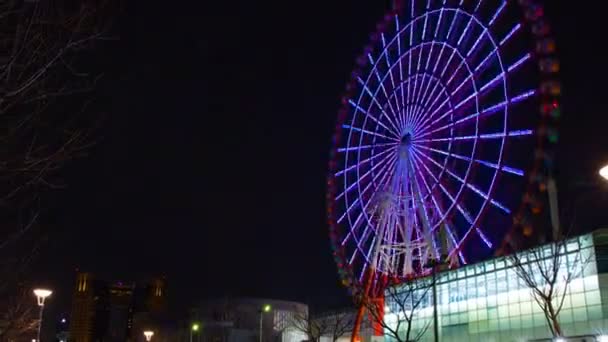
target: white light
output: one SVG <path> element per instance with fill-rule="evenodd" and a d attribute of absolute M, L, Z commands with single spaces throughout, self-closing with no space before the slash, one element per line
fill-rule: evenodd
<path fill-rule="evenodd" d="M 52 291 L 47 289 L 36 289 L 32 292 L 38 297 L 45 298 L 51 295 L 52 293 Z"/>
<path fill-rule="evenodd" d="M 52 293 L 52 291 L 47 289 L 34 289 L 33 292 L 37 298 L 38 304 L 39 306 L 43 306 L 44 304 L 45 299 L 51 295 Z"/>
<path fill-rule="evenodd" d="M 602 168 L 601 168 L 599 172 L 600 176 L 607 180 L 608 180 L 608 165 L 607 165 Z"/>
<path fill-rule="evenodd" d="M 384 312 L 390 312 L 390 307 L 389 306 L 385 306 L 384 310 L 386 311 Z"/>
<path fill-rule="evenodd" d="M 151 341 L 151 339 L 154 334 L 154 332 L 152 331 L 144 331 L 143 334 L 145 335 L 146 341 Z"/>
<path fill-rule="evenodd" d="M 608 342 L 608 335 L 601 335 L 597 337 L 597 341 L 600 342 Z"/>
<path fill-rule="evenodd" d="M 554 342 L 565 342 L 567 341 L 563 338 L 559 337 L 555 339 L 554 338 Z"/>

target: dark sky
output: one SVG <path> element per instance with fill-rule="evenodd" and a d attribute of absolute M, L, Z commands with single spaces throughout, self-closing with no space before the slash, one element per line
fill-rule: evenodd
<path fill-rule="evenodd" d="M 55 287 L 58 309 L 68 304 L 75 269 L 88 270 L 112 279 L 137 279 L 144 275 L 161 274 L 167 275 L 175 306 L 182 309 L 199 298 L 222 295 L 254 295 L 300 300 L 320 304 L 346 302 L 345 291 L 340 288 L 330 253 L 325 214 L 325 177 L 330 138 L 341 94 L 357 55 L 366 43 L 369 35 L 387 7 L 384 1 L 313 0 L 294 3 L 282 1 L 215 1 L 205 4 L 160 5 L 153 2 L 131 5 L 122 21 L 123 33 L 118 52 L 112 58 L 105 95 L 112 108 L 101 134 L 103 139 L 87 158 L 69 168 L 69 189 L 60 196 L 56 237 L 52 239 L 42 265 L 49 282 Z M 608 161 L 606 78 L 606 52 L 598 50 L 604 36 L 597 29 L 601 11 L 554 2 L 548 7 L 556 29 L 563 67 L 565 102 L 560 161 L 562 180 L 595 178 L 598 166 Z M 606 205 L 605 197 L 586 213 L 596 215 L 585 224 L 593 228 L 608 220 L 597 208 Z"/>

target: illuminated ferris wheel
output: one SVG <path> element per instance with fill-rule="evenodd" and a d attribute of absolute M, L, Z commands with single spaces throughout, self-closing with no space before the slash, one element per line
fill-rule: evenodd
<path fill-rule="evenodd" d="M 515 226 L 520 231 L 525 230 L 527 217 L 540 209 L 535 199 L 543 189 L 550 164 L 547 152 L 556 139 L 553 127 L 559 113 L 559 83 L 555 80 L 559 65 L 554 57 L 555 49 L 542 8 L 533 1 L 476 0 L 472 1 L 409 0 L 388 13 L 371 36 L 371 42 L 357 60 L 357 67 L 343 97 L 331 151 L 328 184 L 328 215 L 334 256 L 344 283 L 359 295 L 370 296 L 369 288 L 379 287 L 381 276 L 402 279 L 428 274 L 428 261 L 442 260 L 455 267 L 492 255 Z"/>

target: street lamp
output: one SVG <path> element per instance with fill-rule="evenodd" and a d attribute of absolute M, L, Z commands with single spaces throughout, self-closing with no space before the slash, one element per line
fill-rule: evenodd
<path fill-rule="evenodd" d="M 599 170 L 599 175 L 602 177 L 606 180 L 608 180 L 608 165 L 607 165 L 603 167 Z"/>
<path fill-rule="evenodd" d="M 262 342 L 263 340 L 263 319 L 264 313 L 267 313 L 271 311 L 271 306 L 267 304 L 263 306 L 259 312 L 260 313 L 259 324 L 259 342 Z"/>
<path fill-rule="evenodd" d="M 197 323 L 193 323 L 191 326 L 190 333 L 190 342 L 194 341 L 193 340 L 193 335 L 194 333 L 199 331 L 200 327 L 201 326 Z"/>
<path fill-rule="evenodd" d="M 34 289 L 33 292 L 37 298 L 37 303 L 40 308 L 39 317 L 39 321 L 37 333 L 37 337 L 36 342 L 40 342 L 41 329 L 42 323 L 43 314 L 45 299 L 51 295 L 52 291 L 47 289 L 43 289 L 39 288 L 40 289 Z"/>
<path fill-rule="evenodd" d="M 143 333 L 145 337 L 146 341 L 151 341 L 152 337 L 153 337 L 154 333 L 153 331 L 147 330 L 148 331 L 144 331 Z"/>

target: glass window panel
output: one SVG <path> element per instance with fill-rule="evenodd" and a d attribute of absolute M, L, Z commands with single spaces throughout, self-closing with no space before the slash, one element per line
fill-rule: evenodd
<path fill-rule="evenodd" d="M 469 266 L 465 268 L 465 272 L 467 277 L 470 276 L 476 275 L 475 274 L 475 268 L 473 266 Z"/>
<path fill-rule="evenodd" d="M 559 319 L 561 323 L 571 323 L 573 322 L 572 313 L 572 309 L 562 309 L 562 310 L 559 316 Z"/>
<path fill-rule="evenodd" d="M 598 284 L 598 280 L 597 276 L 591 276 L 583 278 L 584 286 L 585 290 L 588 291 L 594 290 L 599 288 Z"/>
<path fill-rule="evenodd" d="M 480 310 L 478 310 L 478 320 L 482 321 L 483 320 L 487 320 L 488 318 L 488 310 L 484 309 Z"/>
<path fill-rule="evenodd" d="M 509 319 L 510 323 L 510 329 L 514 330 L 518 330 L 521 329 L 521 322 L 520 317 L 512 317 Z"/>
<path fill-rule="evenodd" d="M 534 326 L 533 316 L 529 314 L 527 314 L 521 316 L 521 327 L 524 328 L 530 328 Z"/>
<path fill-rule="evenodd" d="M 520 309 L 519 304 L 511 304 L 508 306 L 509 312 L 509 316 L 519 316 L 521 313 Z"/>
<path fill-rule="evenodd" d="M 497 296 L 493 295 L 489 296 L 488 296 L 486 300 L 487 302 L 487 306 L 489 307 L 496 306 L 497 304 Z"/>
<path fill-rule="evenodd" d="M 569 289 L 571 293 L 575 293 L 584 292 L 584 279 L 582 278 L 576 278 L 571 281 L 569 285 Z"/>
<path fill-rule="evenodd" d="M 496 301 L 499 306 L 502 305 L 504 305 L 508 303 L 508 296 L 507 296 L 503 294 L 502 295 L 498 295 L 496 296 L 497 300 L 498 301 Z"/>
<path fill-rule="evenodd" d="M 524 302 L 520 304 L 521 315 L 528 315 L 532 313 L 532 305 L 534 305 L 533 303 L 529 302 Z"/>
<path fill-rule="evenodd" d="M 597 290 L 593 290 L 595 291 L 590 291 L 586 293 L 585 292 L 585 297 L 586 305 L 588 306 L 601 304 L 601 299 L 600 292 Z"/>
<path fill-rule="evenodd" d="M 487 310 L 488 314 L 488 319 L 498 319 L 498 309 L 496 306 L 495 308 L 491 308 Z"/>
<path fill-rule="evenodd" d="M 509 306 L 507 305 L 502 305 L 498 307 L 498 317 L 501 318 L 505 318 L 509 316 Z"/>
<path fill-rule="evenodd" d="M 586 305 L 585 301 L 585 297 L 584 293 L 576 293 L 571 295 L 572 307 L 579 307 L 584 306 Z"/>
<path fill-rule="evenodd" d="M 532 315 L 534 324 L 534 326 L 542 326 L 546 324 L 547 324 L 546 318 L 545 318 L 544 314 L 540 313 L 538 313 Z"/>
<path fill-rule="evenodd" d="M 486 272 L 490 272 L 496 269 L 495 268 L 494 260 L 492 260 L 490 261 L 485 264 Z"/>
<path fill-rule="evenodd" d="M 601 305 L 593 305 L 588 307 L 587 308 L 588 319 L 590 320 L 599 319 L 602 319 L 602 310 Z"/>
<path fill-rule="evenodd" d="M 500 258 L 502 259 L 497 259 L 495 263 L 496 265 L 496 269 L 501 269 L 505 267 L 505 262 L 504 258 Z"/>
<path fill-rule="evenodd" d="M 580 322 L 587 321 L 587 312 L 586 308 L 582 307 L 584 308 L 577 308 L 573 309 L 573 318 L 575 322 Z"/>

